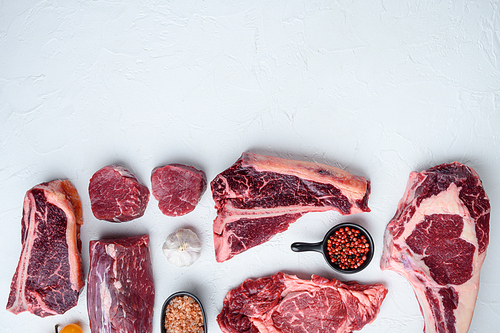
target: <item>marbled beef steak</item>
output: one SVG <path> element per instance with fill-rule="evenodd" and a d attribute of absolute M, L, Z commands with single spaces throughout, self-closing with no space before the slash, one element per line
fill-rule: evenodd
<path fill-rule="evenodd" d="M 248 279 L 240 285 L 227 293 L 223 302 L 223 307 L 216 319 L 223 333 L 236 333 L 240 332 L 253 333 L 261 332 L 284 333 L 300 332 L 305 333 L 323 333 L 327 332 L 346 333 L 361 329 L 374 320 L 387 293 L 387 289 L 381 284 L 362 285 L 353 281 L 345 283 L 334 279 L 330 280 L 313 274 L 311 280 L 304 280 L 297 277 L 280 272 L 273 275 L 256 279 Z"/>
<path fill-rule="evenodd" d="M 18 266 L 12 280 L 7 309 L 16 314 L 24 311 L 28 311 L 41 317 L 64 313 L 77 304 L 80 291 L 84 284 L 81 254 L 80 227 L 82 223 L 82 209 L 80 199 L 76 190 L 68 180 L 55 180 L 50 182 L 40 184 L 27 191 L 24 201 L 21 234 L 22 249 Z"/>
<path fill-rule="evenodd" d="M 116 165 L 108 165 L 95 172 L 89 182 L 89 194 L 92 212 L 97 219 L 113 222 L 123 222 L 130 221 L 143 216 L 148 204 L 150 192 L 146 186 L 140 183 L 132 172 L 122 166 Z"/>
<path fill-rule="evenodd" d="M 287 230 L 289 225 L 308 212 L 318 212 L 334 210 L 344 215 L 370 211 L 367 204 L 370 191 L 370 183 L 364 178 L 331 166 L 310 162 L 298 161 L 249 153 L 245 153 L 229 168 L 218 175 L 211 183 L 212 193 L 217 211 L 217 216 L 213 224 L 213 230 L 216 260 L 221 263 L 240 253 L 267 241 L 276 234 Z"/>
<path fill-rule="evenodd" d="M 485 258 L 489 235 L 490 204 L 477 173 L 471 168 L 457 162 L 449 164 L 442 164 L 421 172 L 411 172 L 405 193 L 399 204 L 395 215 L 386 227 L 384 247 L 381 262 L 381 268 L 395 271 L 408 279 L 412 286 L 418 299 L 425 323 L 424 332 L 456 333 L 467 332 L 471 322 L 479 287 L 480 269 Z"/>
<path fill-rule="evenodd" d="M 174 217 L 184 215 L 194 210 L 206 188 L 207 183 L 205 173 L 191 166 L 179 164 L 170 164 L 165 166 L 156 168 L 152 171 L 151 179 L 152 191 L 153 195 L 158 201 L 159 208 L 163 214 Z"/>

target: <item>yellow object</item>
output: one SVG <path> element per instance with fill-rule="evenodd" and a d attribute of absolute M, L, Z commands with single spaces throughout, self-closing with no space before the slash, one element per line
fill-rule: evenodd
<path fill-rule="evenodd" d="M 64 328 L 58 333 L 83 333 L 83 331 L 79 325 L 75 324 L 71 324 L 64 326 Z"/>

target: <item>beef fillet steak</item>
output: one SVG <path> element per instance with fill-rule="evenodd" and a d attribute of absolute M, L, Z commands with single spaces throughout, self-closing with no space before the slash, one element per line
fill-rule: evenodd
<path fill-rule="evenodd" d="M 194 210 L 206 188 L 207 183 L 205 173 L 193 167 L 179 164 L 172 164 L 154 169 L 151 176 L 152 192 L 153 196 L 158 200 L 158 205 L 163 214 L 174 217 L 184 215 Z"/>
<path fill-rule="evenodd" d="M 95 172 L 89 183 L 89 193 L 92 212 L 97 219 L 113 222 L 126 222 L 143 216 L 149 200 L 149 191 L 147 187 L 139 182 L 135 176 L 128 170 L 122 166 L 114 165 L 109 165 Z"/>

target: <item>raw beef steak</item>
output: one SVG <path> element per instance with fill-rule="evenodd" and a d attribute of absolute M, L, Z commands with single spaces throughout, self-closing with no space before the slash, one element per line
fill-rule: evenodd
<path fill-rule="evenodd" d="M 80 227 L 82 223 L 82 209 L 80 199 L 76 190 L 68 180 L 55 180 L 50 182 L 40 184 L 27 191 L 24 200 L 21 235 L 22 250 L 17 268 L 12 280 L 7 310 L 17 314 L 26 310 L 41 317 L 63 313 L 77 305 L 80 290 L 84 285 L 81 254 Z"/>
<path fill-rule="evenodd" d="M 149 235 L 145 235 L 116 239 L 109 239 L 90 242 L 89 248 L 90 256 L 90 268 L 87 286 L 87 307 L 89 316 L 91 332 L 96 333 L 109 333 L 114 332 L 131 333 L 136 332 L 147 333 L 152 332 L 152 327 L 154 300 L 154 287 L 149 246 Z"/>
<path fill-rule="evenodd" d="M 149 200 L 149 191 L 147 187 L 140 183 L 134 175 L 124 167 L 115 165 L 111 165 L 102 168 L 95 173 L 90 180 L 89 187 L 89 193 L 92 212 L 97 219 L 113 222 L 126 222 L 143 216 Z"/>
<path fill-rule="evenodd" d="M 386 228 L 383 253 L 381 260 L 381 268 L 395 271 L 407 278 L 413 287 L 425 321 L 424 332 L 441 332 L 446 333 L 467 332 L 472 318 L 479 286 L 480 269 L 485 257 L 489 234 L 490 203 L 479 178 L 474 170 L 457 162 L 449 164 L 442 164 L 419 173 L 411 172 L 405 193 L 399 204 L 395 215 Z"/>
<path fill-rule="evenodd" d="M 331 166 L 310 162 L 297 161 L 248 153 L 243 153 L 241 157 L 228 169 L 219 174 L 211 183 L 213 197 L 217 214 L 213 227 L 216 261 L 222 262 L 248 249 L 268 241 L 276 234 L 287 230 L 289 225 L 308 212 L 337 211 L 344 215 L 370 211 L 367 204 L 370 191 L 370 183 L 366 179 Z"/>
<path fill-rule="evenodd" d="M 207 183 L 205 173 L 191 166 L 187 166 L 179 164 L 171 164 L 163 167 L 154 169 L 151 176 L 152 190 L 153 195 L 159 202 L 159 207 L 163 214 L 170 216 L 181 216 L 193 211 L 206 188 Z"/>
<path fill-rule="evenodd" d="M 217 317 L 217 321 L 223 333 L 245 332 L 250 333 L 262 332 L 271 333 L 289 333 L 293 332 L 310 333 L 323 333 L 328 332 L 337 333 L 350 332 L 361 329 L 374 320 L 387 293 L 387 289 L 382 284 L 361 285 L 354 281 L 343 283 L 335 279 L 331 280 L 314 275 L 311 280 L 304 280 L 280 272 L 274 275 L 253 280 L 249 278 L 236 288 L 228 292 L 223 302 L 223 309 Z"/>

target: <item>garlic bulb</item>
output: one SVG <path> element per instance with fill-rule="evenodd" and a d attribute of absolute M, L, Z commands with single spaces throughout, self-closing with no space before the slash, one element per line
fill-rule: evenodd
<path fill-rule="evenodd" d="M 201 242 L 197 235 L 192 230 L 180 228 L 168 236 L 162 247 L 163 251 L 169 262 L 180 267 L 189 266 L 200 257 L 201 249 Z"/>

